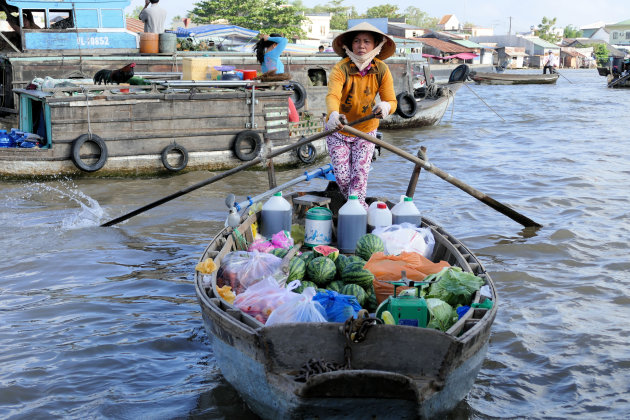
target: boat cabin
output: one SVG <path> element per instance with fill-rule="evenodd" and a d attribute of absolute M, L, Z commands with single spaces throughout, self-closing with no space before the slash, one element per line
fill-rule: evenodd
<path fill-rule="evenodd" d="M 80 0 L 71 2 L 40 0 L 0 0 L 0 8 L 7 16 L 7 22 L 11 30 L 0 32 L 2 40 L 2 51 L 26 52 L 40 54 L 48 52 L 57 55 L 61 51 L 74 54 L 127 53 L 138 51 L 138 35 L 125 29 L 124 9 L 130 4 L 130 0 L 112 0 L 108 1 L 92 0 Z"/>

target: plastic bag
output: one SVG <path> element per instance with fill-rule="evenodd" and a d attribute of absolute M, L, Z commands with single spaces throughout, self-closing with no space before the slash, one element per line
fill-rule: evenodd
<path fill-rule="evenodd" d="M 288 301 L 299 295 L 291 291 L 293 289 L 280 287 L 272 277 L 267 277 L 254 284 L 234 299 L 234 306 L 246 313 L 254 317 L 262 323 L 266 323 L 270 315 L 279 307 Z"/>
<path fill-rule="evenodd" d="M 328 322 L 345 322 L 350 317 L 356 317 L 359 311 L 362 309 L 355 296 L 344 295 L 332 290 L 327 290 L 323 291 L 319 291 L 312 300 L 320 303 L 326 312 L 326 318 Z"/>
<path fill-rule="evenodd" d="M 435 238 L 429 228 L 419 228 L 409 223 L 400 224 L 376 228 L 372 233 L 378 236 L 382 239 L 385 246 L 385 253 L 388 255 L 397 255 L 403 252 L 416 252 L 427 258 L 431 258 L 435 243 Z"/>
<path fill-rule="evenodd" d="M 394 286 L 386 281 L 396 281 L 401 279 L 401 271 L 405 271 L 408 279 L 416 281 L 422 281 L 427 275 L 440 272 L 444 268 L 450 266 L 448 262 L 442 261 L 435 263 L 416 252 L 403 252 L 399 255 L 386 255 L 380 251 L 372 255 L 369 261 L 365 264 L 364 268 L 370 271 L 375 277 L 373 284 L 378 304 L 394 293 Z M 398 292 L 406 289 L 398 287 Z"/>
<path fill-rule="evenodd" d="M 285 323 L 316 322 L 326 322 L 326 312 L 320 303 L 313 300 L 315 293 L 315 288 L 311 287 L 307 287 L 301 294 L 291 293 L 293 296 L 280 306 L 273 310 L 266 323 L 267 326 L 275 325 Z"/>
<path fill-rule="evenodd" d="M 222 287 L 226 285 L 231 286 L 233 291 L 238 295 L 254 284 L 264 278 L 278 273 L 283 260 L 272 254 L 261 253 L 257 251 L 250 252 L 244 251 L 234 251 L 226 255 L 221 262 L 220 268 L 217 272 L 216 287 Z"/>

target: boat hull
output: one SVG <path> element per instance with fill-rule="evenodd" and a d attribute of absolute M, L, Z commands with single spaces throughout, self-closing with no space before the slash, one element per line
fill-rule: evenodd
<path fill-rule="evenodd" d="M 489 73 L 477 72 L 469 76 L 478 84 L 501 85 L 537 84 L 555 84 L 560 75 L 556 74 L 521 74 L 499 73 Z"/>

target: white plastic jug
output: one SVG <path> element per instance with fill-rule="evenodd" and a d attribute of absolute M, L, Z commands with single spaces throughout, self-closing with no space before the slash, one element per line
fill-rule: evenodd
<path fill-rule="evenodd" d="M 392 220 L 393 224 L 410 223 L 416 226 L 421 226 L 421 216 L 420 212 L 415 205 L 411 197 L 404 197 L 404 199 L 394 206 L 391 211 L 392 215 Z"/>
<path fill-rule="evenodd" d="M 290 231 L 292 219 L 292 206 L 287 200 L 282 197 L 282 192 L 277 192 L 262 206 L 261 235 L 267 238 L 271 238 L 272 235 L 283 230 Z"/>
<path fill-rule="evenodd" d="M 370 231 L 378 227 L 383 227 L 392 225 L 393 216 L 391 212 L 388 208 L 386 203 L 382 202 L 378 202 L 375 208 L 368 208 L 368 230 Z"/>
<path fill-rule="evenodd" d="M 339 250 L 343 253 L 354 253 L 356 248 L 356 243 L 362 236 L 366 234 L 367 224 L 367 212 L 361 204 L 356 195 L 350 195 L 347 202 L 341 207 L 338 214 L 337 233 L 337 242 Z"/>

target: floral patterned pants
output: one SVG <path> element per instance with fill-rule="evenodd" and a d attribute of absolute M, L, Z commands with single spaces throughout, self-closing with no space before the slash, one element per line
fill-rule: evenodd
<path fill-rule="evenodd" d="M 327 145 L 337 183 L 345 198 L 352 194 L 357 195 L 361 204 L 367 209 L 368 207 L 365 201 L 367 188 L 368 173 L 371 165 L 375 144 L 356 137 L 346 136 L 338 132 L 336 132 L 327 137 Z M 366 134 L 376 136 L 376 130 Z"/>

